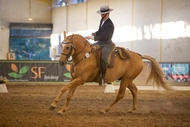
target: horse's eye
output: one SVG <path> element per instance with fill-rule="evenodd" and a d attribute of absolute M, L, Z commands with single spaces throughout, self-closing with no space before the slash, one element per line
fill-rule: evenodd
<path fill-rule="evenodd" d="M 67 50 L 71 49 L 69 48 L 71 47 L 66 47 Z"/>

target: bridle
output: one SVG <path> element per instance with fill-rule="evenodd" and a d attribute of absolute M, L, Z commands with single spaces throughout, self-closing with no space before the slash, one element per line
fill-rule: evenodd
<path fill-rule="evenodd" d="M 71 45 L 72 43 L 71 48 L 68 54 L 61 53 L 61 55 L 64 55 L 68 58 L 67 59 L 71 57 L 71 54 L 73 50 L 76 50 L 75 46 L 73 42 L 73 41 L 69 42 L 62 42 L 62 44 L 67 44 L 71 43 Z M 80 50 L 77 54 L 76 53 L 72 59 L 74 60 L 82 51 L 83 53 L 83 51 L 86 47 L 88 42 L 86 40 L 85 46 L 81 49 L 83 50 Z M 76 65 L 77 64 L 85 58 L 87 57 L 85 55 L 84 58 L 83 58 L 74 64 Z M 68 61 L 70 60 L 67 61 L 71 62 L 73 60 Z"/>
<path fill-rule="evenodd" d="M 73 42 L 64 42 L 66 43 L 62 42 L 62 44 L 67 44 L 71 43 L 72 45 L 70 50 L 68 54 L 61 53 L 61 55 L 65 55 L 68 59 L 70 57 L 73 50 L 75 50 L 75 46 L 74 46 Z"/>

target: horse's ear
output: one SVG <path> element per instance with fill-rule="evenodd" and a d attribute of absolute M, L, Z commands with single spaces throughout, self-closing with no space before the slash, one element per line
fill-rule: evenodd
<path fill-rule="evenodd" d="M 66 31 L 62 32 L 64 33 L 64 40 L 66 37 Z"/>
<path fill-rule="evenodd" d="M 73 33 L 71 37 L 73 38 L 74 34 Z"/>

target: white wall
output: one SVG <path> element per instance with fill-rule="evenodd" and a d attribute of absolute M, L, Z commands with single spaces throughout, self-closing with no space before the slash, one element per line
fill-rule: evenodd
<path fill-rule="evenodd" d="M 189 40 L 190 42 L 190 14 L 189 16 L 190 8 L 190 0 L 127 0 L 89 0 L 88 2 L 76 5 L 68 6 L 68 16 L 61 22 L 67 22 L 68 26 L 61 29 L 64 29 L 56 32 L 60 33 L 64 30 L 67 30 L 67 32 L 76 33 L 79 31 L 89 31 L 89 35 L 92 30 L 97 30 L 100 20 L 100 16 L 96 12 L 101 6 L 106 4 L 115 10 L 109 14 L 115 25 L 115 30 L 113 40 L 117 46 L 122 46 L 129 49 L 134 51 L 145 55 L 149 55 L 157 59 L 157 61 L 164 62 L 186 62 L 190 61 L 190 56 L 189 58 L 190 51 L 189 49 L 190 45 Z M 53 15 L 55 14 L 54 12 L 59 10 L 64 11 L 63 9 L 53 9 Z M 57 20 L 56 16 L 53 16 L 54 19 L 53 24 Z M 60 26 L 53 25 L 55 29 Z M 61 13 L 64 14 L 64 12 Z"/>
<path fill-rule="evenodd" d="M 0 59 L 7 59 L 7 54 L 9 51 L 9 29 L 4 29 L 0 31 Z"/>
<path fill-rule="evenodd" d="M 163 19 L 163 23 L 165 23 L 172 22 L 170 23 L 174 25 L 165 30 L 167 31 L 165 32 L 169 32 L 170 37 L 173 37 L 173 39 L 163 39 L 162 44 L 162 52 L 161 56 L 163 61 L 172 61 L 176 62 L 181 61 L 190 61 L 190 41 L 189 35 L 188 35 L 190 30 L 190 13 L 189 15 L 190 9 L 190 0 L 175 0 L 175 2 L 171 0 L 164 0 Z M 181 30 L 181 27 L 177 27 L 177 21 L 181 21 L 185 23 L 180 24 L 186 26 L 184 29 L 185 30 Z M 187 33 L 182 33 L 182 35 L 180 35 L 185 37 L 174 38 L 177 37 L 174 35 L 181 33 L 180 31 L 184 31 L 189 32 Z M 189 36 L 188 39 L 186 36 Z"/>
<path fill-rule="evenodd" d="M 62 7 L 60 8 L 53 8 L 52 15 L 53 29 L 53 33 L 57 33 L 58 34 L 64 31 L 65 29 L 66 31 L 67 25 L 66 27 L 67 23 L 66 17 L 68 16 L 66 16 L 67 8 L 66 7 Z"/>
<path fill-rule="evenodd" d="M 113 40 L 118 46 L 122 46 L 129 49 L 142 54 L 149 55 L 157 59 L 158 61 L 165 62 L 171 61 L 172 62 L 185 62 L 190 61 L 190 56 L 189 58 L 190 50 L 190 37 L 190 14 L 189 16 L 190 8 L 190 0 L 88 0 L 87 2 L 58 8 L 53 8 L 48 4 L 40 1 L 44 0 L 32 0 L 32 15 L 34 19 L 32 22 L 41 23 L 53 23 L 53 34 L 61 34 L 64 30 L 68 32 L 75 33 L 83 31 L 88 31 L 88 34 L 98 29 L 100 19 L 100 15 L 95 12 L 101 7 L 99 6 L 107 4 L 114 9 L 110 14 L 110 16 L 115 25 L 115 30 Z M 0 31 L 0 59 L 7 59 L 7 52 L 9 52 L 9 23 L 14 22 L 22 22 L 26 23 L 30 22 L 27 20 L 29 12 L 28 7 L 28 0 L 0 0 L 0 12 L 1 26 L 4 29 Z"/>
<path fill-rule="evenodd" d="M 7 59 L 7 54 L 9 51 L 9 24 L 14 22 L 15 23 L 52 23 L 52 11 L 51 4 L 49 4 L 49 2 L 51 3 L 51 0 L 46 0 L 46 2 L 42 2 L 42 0 L 31 0 L 31 15 L 33 19 L 33 21 L 28 21 L 29 15 L 29 0 L 0 0 L 0 59 Z"/>

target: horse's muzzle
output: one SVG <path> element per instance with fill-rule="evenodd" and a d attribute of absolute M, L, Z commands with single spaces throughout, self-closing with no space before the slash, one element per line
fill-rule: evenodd
<path fill-rule="evenodd" d="M 59 64 L 62 66 L 66 65 L 65 64 L 64 62 L 60 61 L 59 60 Z"/>

